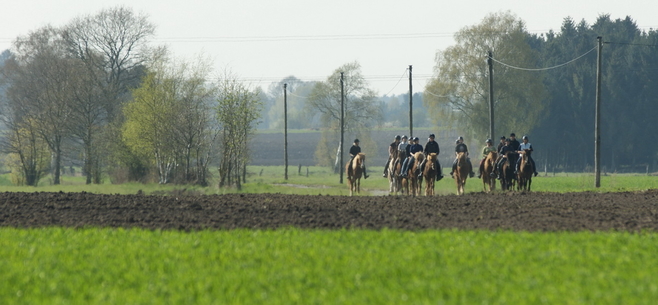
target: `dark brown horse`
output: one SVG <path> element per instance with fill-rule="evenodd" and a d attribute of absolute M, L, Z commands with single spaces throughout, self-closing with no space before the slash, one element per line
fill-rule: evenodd
<path fill-rule="evenodd" d="M 360 180 L 362 176 L 363 172 L 363 168 L 365 167 L 365 154 L 359 152 L 354 158 L 347 163 L 345 167 L 346 169 L 346 174 L 348 182 L 350 189 L 350 195 L 351 197 L 356 190 L 356 194 L 360 193 Z M 350 162 L 352 169 L 350 172 Z"/>
<path fill-rule="evenodd" d="M 427 157 L 426 163 L 423 172 L 423 177 L 426 181 L 425 194 L 427 196 L 434 196 L 434 190 L 436 177 L 438 173 L 438 169 L 436 165 L 436 161 L 437 157 L 436 153 L 430 153 Z"/>
<path fill-rule="evenodd" d="M 530 155 L 530 151 L 526 150 L 522 152 L 520 157 L 521 159 L 518 172 L 518 191 L 530 191 L 531 187 L 533 171 L 532 165 L 529 159 Z"/>
<path fill-rule="evenodd" d="M 509 154 L 515 153 L 513 152 L 507 152 L 505 160 L 501 167 L 501 182 L 500 180 L 502 190 L 514 190 L 514 165 L 512 165 L 509 159 Z"/>
<path fill-rule="evenodd" d="M 455 180 L 457 185 L 457 191 L 459 195 L 464 195 L 464 189 L 466 181 L 469 175 L 472 170 L 472 166 L 467 158 L 466 153 L 461 152 L 457 154 L 457 164 L 456 171 L 452 174 Z"/>
<path fill-rule="evenodd" d="M 484 160 L 483 168 L 482 173 L 483 188 L 485 192 L 490 192 L 494 190 L 496 185 L 496 181 L 495 177 L 491 177 L 490 175 L 494 170 L 496 161 L 498 157 L 497 153 L 492 151 L 488 154 Z"/>

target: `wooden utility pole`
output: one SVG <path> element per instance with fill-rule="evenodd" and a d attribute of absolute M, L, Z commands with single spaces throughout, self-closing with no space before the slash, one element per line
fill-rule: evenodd
<path fill-rule="evenodd" d="M 340 161 L 339 165 L 340 179 L 339 183 L 342 184 L 343 182 L 343 154 L 344 132 L 344 72 L 341 72 L 340 75 L 341 97 L 341 103 L 340 126 L 340 134 L 341 132 L 340 145 L 339 149 L 340 151 Z"/>
<path fill-rule="evenodd" d="M 594 159 L 595 167 L 595 187 L 598 188 L 600 187 L 600 173 L 601 169 L 600 154 L 600 143 L 601 139 L 600 132 L 600 119 L 601 97 L 601 61 L 602 41 L 602 37 L 600 36 L 596 38 L 598 43 L 597 62 L 596 89 L 595 124 L 595 161 Z"/>
<path fill-rule="evenodd" d="M 489 73 L 489 107 L 490 129 L 490 137 L 493 141 L 495 139 L 494 126 L 494 111 L 493 78 L 493 64 L 492 53 L 490 50 L 488 53 L 488 60 L 487 58 Z"/>
<path fill-rule="evenodd" d="M 284 164 L 285 170 L 284 179 L 288 181 L 288 149 L 287 128 L 287 85 L 285 82 L 283 86 L 284 90 Z"/>
<path fill-rule="evenodd" d="M 409 65 L 409 122 L 410 132 L 409 139 L 413 139 L 413 99 L 412 78 L 412 65 Z"/>

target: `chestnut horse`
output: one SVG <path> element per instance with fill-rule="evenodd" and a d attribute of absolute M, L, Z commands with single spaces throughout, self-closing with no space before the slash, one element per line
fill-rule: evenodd
<path fill-rule="evenodd" d="M 396 149 L 392 156 L 387 169 L 387 174 L 389 182 L 389 193 L 396 194 L 401 191 L 401 180 L 399 175 L 401 168 L 401 161 L 398 157 L 400 154 L 398 150 Z"/>
<path fill-rule="evenodd" d="M 518 190 L 529 191 L 531 190 L 532 177 L 533 173 L 533 169 L 531 163 L 529 159 L 530 151 L 526 150 L 521 153 L 521 161 L 519 165 L 518 176 Z"/>
<path fill-rule="evenodd" d="M 354 192 L 360 193 L 360 180 L 362 176 L 363 172 L 363 168 L 365 167 L 365 154 L 359 152 L 353 159 L 347 163 L 345 167 L 346 173 L 347 178 L 350 189 L 350 196 L 352 196 Z M 352 172 L 350 172 L 349 167 L 351 161 L 352 165 Z"/>
<path fill-rule="evenodd" d="M 466 181 L 469 175 L 472 170 L 472 165 L 468 161 L 465 153 L 460 151 L 457 155 L 457 164 L 456 171 L 452 174 L 455 180 L 457 185 L 457 190 L 459 195 L 464 195 L 464 189 Z"/>
<path fill-rule="evenodd" d="M 422 175 L 420 179 L 416 174 L 415 174 L 419 168 L 420 164 L 424 159 L 424 154 L 421 152 L 417 152 L 413 155 L 415 160 L 413 166 L 408 169 L 407 176 L 402 178 L 402 182 L 403 192 L 407 195 L 412 194 L 410 195 L 416 196 L 420 194 L 422 187 Z"/>
<path fill-rule="evenodd" d="M 494 170 L 496 162 L 498 156 L 497 152 L 492 151 L 488 154 L 484 160 L 483 169 L 482 174 L 483 188 L 485 192 L 490 192 L 494 190 L 496 185 L 496 181 L 495 177 L 491 177 L 490 175 Z"/>
<path fill-rule="evenodd" d="M 438 169 L 436 165 L 437 153 L 430 153 L 427 157 L 426 163 L 423 172 L 423 176 L 426 182 L 425 193 L 426 196 L 434 196 L 434 190 L 436 177 L 438 173 Z"/>

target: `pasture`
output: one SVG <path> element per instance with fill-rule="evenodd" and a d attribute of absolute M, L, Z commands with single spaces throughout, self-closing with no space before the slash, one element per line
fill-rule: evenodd
<path fill-rule="evenodd" d="M 436 183 L 437 197 L 386 196 L 388 181 L 381 177 L 381 167 L 368 167 L 371 178 L 362 181 L 362 195 L 349 197 L 346 182 L 339 184 L 339 176 L 324 168 L 304 167 L 300 173 L 291 168 L 288 180 L 284 180 L 282 167 L 251 167 L 243 191 L 185 186 L 164 186 L 143 184 L 86 186 L 80 177 L 65 177 L 63 186 L 11 187 L 0 181 L 0 257 L 0 299 L 7 303 L 29 304 L 148 303 L 242 304 L 374 303 L 378 304 L 495 303 L 534 304 L 650 303 L 658 297 L 658 258 L 654 255 L 658 249 L 658 192 L 654 191 L 657 177 L 642 175 L 603 175 L 601 189 L 594 189 L 592 174 L 562 174 L 533 178 L 533 193 L 482 193 L 482 180 L 468 178 L 465 196 L 455 196 L 456 184 L 448 177 Z"/>

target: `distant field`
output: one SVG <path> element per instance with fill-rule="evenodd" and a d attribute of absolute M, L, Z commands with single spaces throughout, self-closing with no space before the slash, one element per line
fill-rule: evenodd
<path fill-rule="evenodd" d="M 313 195 L 349 195 L 346 179 L 343 175 L 343 184 L 340 183 L 340 176 L 328 168 L 311 166 L 289 166 L 288 172 L 289 180 L 284 180 L 284 166 L 248 166 L 248 172 L 247 183 L 243 184 L 242 193 L 271 193 Z M 62 185 L 51 185 L 48 178 L 43 179 L 39 187 L 12 186 L 7 174 L 0 175 L 0 191 L 19 191 L 23 192 L 46 191 L 84 192 L 114 194 L 135 194 L 140 191 L 146 194 L 164 194 L 185 192 L 191 194 L 218 194 L 235 193 L 239 191 L 231 188 L 219 189 L 214 181 L 211 186 L 205 188 L 197 186 L 181 185 L 167 185 L 130 183 L 118 185 L 107 183 L 100 185 L 85 185 L 84 177 L 62 176 Z M 611 174 L 601 176 L 601 188 L 594 188 L 594 175 L 589 173 L 566 173 L 546 174 L 542 173 L 537 177 L 533 178 L 532 190 L 538 192 L 579 192 L 583 191 L 602 192 L 637 191 L 658 188 L 658 177 L 638 174 Z M 381 176 L 384 167 L 371 165 L 368 169 L 371 178 L 361 180 L 362 191 L 361 195 L 388 195 L 388 180 Z M 444 169 L 445 178 L 435 184 L 436 195 L 456 194 L 455 182 L 448 175 L 449 169 Z M 475 178 L 467 179 L 466 192 L 482 192 L 482 180 Z"/>

